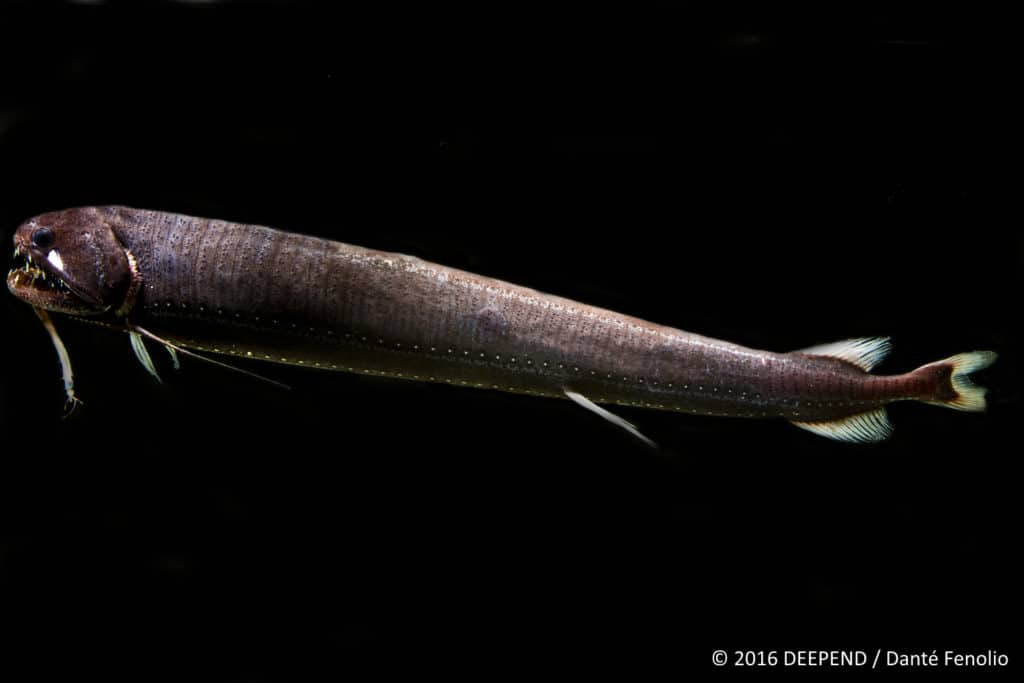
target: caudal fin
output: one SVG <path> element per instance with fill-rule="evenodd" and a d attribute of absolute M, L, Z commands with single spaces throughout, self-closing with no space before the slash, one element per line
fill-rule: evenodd
<path fill-rule="evenodd" d="M 975 385 L 969 377 L 970 374 L 983 369 L 994 363 L 998 357 L 996 353 L 991 351 L 975 351 L 960 354 L 924 366 L 913 372 L 926 374 L 935 378 L 936 385 L 930 396 L 922 398 L 925 402 L 964 411 L 979 412 L 986 410 L 985 388 Z"/>

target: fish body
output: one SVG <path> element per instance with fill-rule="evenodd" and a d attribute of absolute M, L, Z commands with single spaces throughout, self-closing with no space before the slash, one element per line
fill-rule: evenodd
<path fill-rule="evenodd" d="M 16 252 L 27 264 L 8 275 L 8 289 L 34 306 L 121 327 L 134 326 L 182 348 L 274 362 L 551 397 L 580 396 L 593 403 L 617 404 L 705 415 L 786 419 L 826 436 L 853 441 L 877 441 L 890 433 L 883 406 L 897 400 L 916 400 L 967 410 L 984 409 L 984 391 L 968 381 L 968 374 L 995 361 L 992 352 L 965 353 L 900 375 L 880 376 L 869 373 L 890 348 L 887 338 L 859 339 L 784 353 L 751 349 L 412 257 L 264 227 L 123 207 L 81 207 L 42 215 L 23 223 L 15 236 Z"/>

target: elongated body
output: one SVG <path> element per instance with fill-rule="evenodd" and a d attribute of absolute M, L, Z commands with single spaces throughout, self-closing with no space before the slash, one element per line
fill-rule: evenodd
<path fill-rule="evenodd" d="M 16 251 L 31 258 L 35 281 L 59 280 L 59 287 L 28 283 L 14 269 L 7 282 L 13 292 L 36 306 L 119 325 L 134 324 L 169 342 L 196 350 L 306 366 L 557 397 L 571 391 L 593 401 L 709 415 L 784 418 L 809 426 L 833 423 L 866 414 L 867 426 L 880 419 L 876 411 L 891 401 L 913 399 L 970 409 L 983 408 L 982 390 L 967 384 L 966 374 L 993 361 L 994 353 L 966 354 L 892 377 L 867 373 L 888 349 L 886 340 L 857 340 L 788 354 L 753 350 L 407 256 L 262 227 L 121 207 L 88 207 L 42 215 L 23 224 L 15 238 Z M 50 237 L 35 240 L 43 228 Z"/>

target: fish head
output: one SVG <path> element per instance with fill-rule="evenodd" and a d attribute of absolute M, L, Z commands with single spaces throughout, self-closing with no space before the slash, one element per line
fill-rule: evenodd
<path fill-rule="evenodd" d="M 137 270 L 130 253 L 120 241 L 106 219 L 105 213 L 94 207 L 85 207 L 45 213 L 30 219 L 20 225 L 14 235 L 14 262 L 7 276 L 7 287 L 12 294 L 35 307 L 55 312 L 86 316 L 101 314 L 124 307 L 136 287 Z"/>

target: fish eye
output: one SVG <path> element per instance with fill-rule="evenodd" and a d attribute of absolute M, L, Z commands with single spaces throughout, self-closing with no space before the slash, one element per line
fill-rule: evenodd
<path fill-rule="evenodd" d="M 40 227 L 32 232 L 31 237 L 32 244 L 37 248 L 44 249 L 52 245 L 54 241 L 54 233 L 50 228 L 44 227 Z"/>

